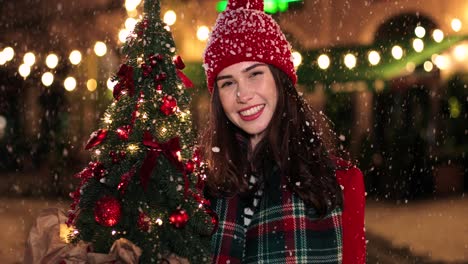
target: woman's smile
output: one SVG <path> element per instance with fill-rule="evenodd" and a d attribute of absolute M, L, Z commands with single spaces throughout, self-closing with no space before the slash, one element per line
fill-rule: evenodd
<path fill-rule="evenodd" d="M 245 121 L 251 121 L 257 119 L 263 112 L 263 110 L 265 106 L 265 104 L 259 104 L 261 105 L 256 105 L 246 108 L 245 108 L 240 111 L 239 112 L 241 119 Z"/>

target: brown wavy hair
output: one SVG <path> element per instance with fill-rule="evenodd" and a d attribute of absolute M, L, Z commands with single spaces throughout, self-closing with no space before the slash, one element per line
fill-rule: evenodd
<path fill-rule="evenodd" d="M 335 175 L 336 167 L 335 159 L 347 155 L 337 145 L 336 137 L 326 116 L 312 109 L 298 93 L 295 87 L 285 73 L 273 66 L 268 66 L 274 78 L 278 92 L 278 102 L 271 121 L 267 128 L 263 137 L 254 150 L 250 150 L 249 135 L 233 124 L 227 117 L 224 112 L 220 101 L 218 89 L 215 85 L 211 99 L 211 108 L 208 126 L 201 135 L 200 141 L 203 147 L 204 157 L 208 167 L 208 176 L 206 181 L 207 193 L 215 197 L 223 197 L 249 193 L 247 175 L 253 171 L 261 171 L 266 157 L 271 160 L 279 167 L 282 177 L 286 177 L 287 187 L 302 199 L 306 205 L 311 206 L 316 209 L 319 215 L 323 216 L 335 208 L 343 205 L 342 192 Z"/>

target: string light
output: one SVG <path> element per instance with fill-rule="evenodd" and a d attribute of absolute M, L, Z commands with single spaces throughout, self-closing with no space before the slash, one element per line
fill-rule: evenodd
<path fill-rule="evenodd" d="M 435 42 L 436 41 L 438 43 L 442 42 L 444 38 L 444 35 L 443 31 L 439 29 L 435 29 L 433 32 L 432 36 Z"/>
<path fill-rule="evenodd" d="M 74 90 L 75 90 L 76 86 L 77 83 L 75 78 L 73 77 L 67 77 L 64 82 L 64 86 L 66 90 L 70 92 Z"/>
<path fill-rule="evenodd" d="M 125 24 L 125 28 L 129 31 L 133 31 L 135 27 L 136 23 L 137 25 L 137 20 L 131 17 L 130 17 L 126 19 Z"/>
<path fill-rule="evenodd" d="M 134 153 L 137 149 L 138 151 L 138 146 L 134 144 L 129 144 L 131 145 L 128 145 L 127 149 L 132 153 Z"/>
<path fill-rule="evenodd" d="M 94 79 L 89 79 L 86 84 L 88 91 L 92 92 L 96 90 L 97 86 L 97 81 Z"/>
<path fill-rule="evenodd" d="M 450 65 L 450 62 L 446 55 L 436 55 L 434 59 L 434 63 L 439 69 L 444 70 L 448 69 Z"/>
<path fill-rule="evenodd" d="M 82 60 L 82 56 L 81 52 L 77 50 L 74 50 L 70 53 L 69 58 L 70 62 L 74 65 L 78 65 L 81 61 Z"/>
<path fill-rule="evenodd" d="M 302 60 L 302 56 L 299 52 L 295 51 L 293 53 L 292 51 L 293 63 L 294 67 L 297 68 L 300 64 L 301 66 Z"/>
<path fill-rule="evenodd" d="M 425 71 L 427 72 L 431 72 L 432 71 L 434 67 L 433 68 L 433 63 L 429 61 L 425 61 L 427 62 L 424 62 L 423 66 Z"/>
<path fill-rule="evenodd" d="M 54 79 L 54 75 L 50 72 L 46 72 L 42 75 L 41 80 L 44 86 L 48 87 L 49 86 L 53 83 Z"/>
<path fill-rule="evenodd" d="M 395 59 L 400 60 L 403 56 L 403 50 L 400 46 L 396 45 L 394 46 L 393 47 L 391 51 L 392 55 Z"/>
<path fill-rule="evenodd" d="M 174 25 L 177 19 L 177 17 L 176 13 L 172 10 L 168 10 L 164 15 L 163 19 L 164 23 L 165 23 L 169 26 L 170 26 Z"/>
<path fill-rule="evenodd" d="M 27 78 L 25 77 L 29 76 L 31 70 L 29 65 L 25 64 L 21 64 L 18 70 L 20 74 L 23 78 Z"/>
<path fill-rule="evenodd" d="M 208 39 L 210 32 L 209 28 L 206 26 L 200 26 L 197 31 L 197 38 L 201 41 L 206 41 Z"/>
<path fill-rule="evenodd" d="M 357 60 L 356 56 L 350 53 L 349 53 L 345 55 L 344 60 L 345 66 L 349 68 L 349 69 L 353 69 L 356 65 L 357 64 Z"/>
<path fill-rule="evenodd" d="M 7 61 L 6 56 L 3 50 L 2 52 L 1 50 L 0 55 L 0 65 L 4 65 Z"/>
<path fill-rule="evenodd" d="M 105 114 L 104 118 L 104 122 L 108 124 L 111 124 L 112 122 L 111 116 L 109 114 Z"/>
<path fill-rule="evenodd" d="M 47 67 L 51 68 L 49 69 L 54 69 L 58 64 L 58 56 L 52 53 L 53 54 L 49 54 L 46 58 L 46 63 Z"/>
<path fill-rule="evenodd" d="M 377 65 L 380 61 L 381 59 L 380 54 L 376 51 L 370 51 L 368 55 L 368 59 L 371 65 Z"/>
<path fill-rule="evenodd" d="M 468 56 L 468 48 L 466 44 L 462 45 L 457 45 L 454 49 L 453 51 L 455 56 L 454 57 L 457 61 L 461 62 L 466 60 Z"/>
<path fill-rule="evenodd" d="M 317 61 L 318 63 L 319 68 L 323 69 L 323 70 L 327 69 L 330 65 L 330 59 L 328 55 L 324 54 L 323 54 L 319 56 Z"/>
<path fill-rule="evenodd" d="M 125 43 L 128 36 L 131 32 L 127 29 L 121 29 L 119 32 L 118 37 L 120 42 L 124 43 L 124 41 Z"/>
<path fill-rule="evenodd" d="M 424 44 L 423 40 L 422 40 L 418 38 L 419 39 L 414 39 L 413 42 L 413 47 L 415 51 L 419 53 L 420 52 L 422 52 L 424 48 Z"/>
<path fill-rule="evenodd" d="M 13 58 L 15 53 L 13 48 L 9 47 L 7 47 L 3 50 L 3 54 L 5 57 L 6 61 L 11 61 Z"/>
<path fill-rule="evenodd" d="M 462 27 L 462 23 L 460 19 L 456 18 L 454 18 L 454 20 L 453 18 L 451 22 L 451 26 L 453 30 L 453 31 L 458 32 L 460 31 Z"/>
<path fill-rule="evenodd" d="M 425 36 L 426 32 L 425 28 L 421 26 L 417 26 L 415 29 L 415 35 L 419 38 L 423 38 Z"/>
<path fill-rule="evenodd" d="M 25 54 L 23 59 L 24 63 L 25 64 L 29 66 L 33 66 L 35 62 L 36 59 L 34 53 L 30 52 L 29 52 Z"/>
<path fill-rule="evenodd" d="M 100 41 L 98 41 L 95 43 L 94 50 L 95 54 L 100 57 L 104 56 L 107 52 L 107 47 L 105 43 Z"/>

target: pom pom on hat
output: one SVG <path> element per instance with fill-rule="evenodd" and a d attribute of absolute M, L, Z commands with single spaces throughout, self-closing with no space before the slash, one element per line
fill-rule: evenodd
<path fill-rule="evenodd" d="M 256 61 L 275 66 L 287 74 L 291 80 L 295 85 L 297 78 L 292 60 L 291 47 L 279 26 L 273 18 L 263 12 L 263 0 L 230 0 L 227 9 L 219 15 L 216 22 L 204 53 L 204 67 L 207 78 L 208 89 L 212 93 L 215 80 L 220 71 L 229 66 L 244 61 Z"/>
<path fill-rule="evenodd" d="M 227 10 L 232 10 L 242 8 L 250 9 L 254 10 L 258 10 L 263 11 L 264 7 L 264 5 L 263 0 L 238 0 L 236 1 L 229 1 L 227 8 Z"/>

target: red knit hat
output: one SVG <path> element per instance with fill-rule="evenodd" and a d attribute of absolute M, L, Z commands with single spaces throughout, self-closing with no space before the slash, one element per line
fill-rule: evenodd
<path fill-rule="evenodd" d="M 295 85 L 297 78 L 292 60 L 291 47 L 279 26 L 272 17 L 263 12 L 263 0 L 229 0 L 227 9 L 219 15 L 207 45 L 204 55 L 204 67 L 207 78 L 208 88 L 211 94 L 213 89 L 216 76 L 225 68 L 236 63 L 246 61 L 258 61 L 275 66 L 285 72 Z"/>

